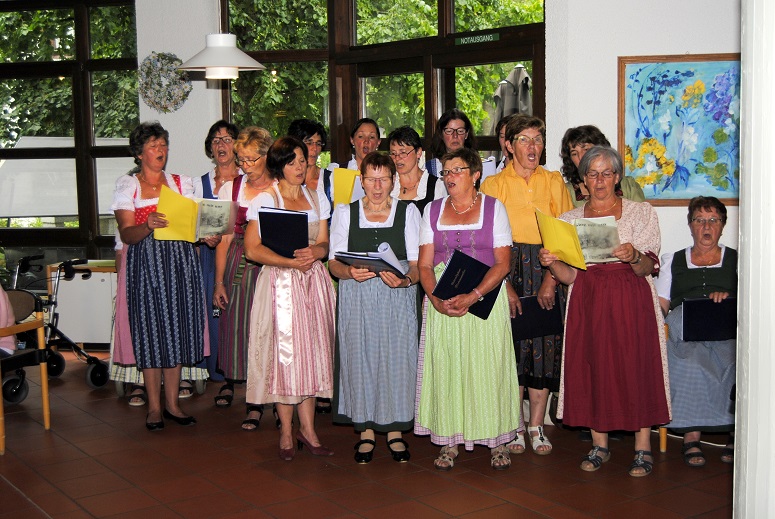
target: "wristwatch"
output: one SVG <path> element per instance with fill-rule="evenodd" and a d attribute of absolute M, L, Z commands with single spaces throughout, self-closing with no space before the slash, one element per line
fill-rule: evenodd
<path fill-rule="evenodd" d="M 474 293 L 478 296 L 478 300 L 479 302 L 483 301 L 484 297 L 482 293 L 475 287 L 473 290 Z"/>

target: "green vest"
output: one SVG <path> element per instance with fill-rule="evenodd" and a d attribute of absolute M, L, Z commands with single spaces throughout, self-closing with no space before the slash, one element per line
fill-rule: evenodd
<path fill-rule="evenodd" d="M 726 247 L 721 267 L 709 268 L 705 267 L 689 269 L 686 260 L 685 249 L 674 253 L 671 266 L 672 278 L 670 297 L 670 306 L 671 310 L 682 304 L 685 299 L 707 297 L 713 292 L 727 292 L 732 296 L 736 296 L 737 290 L 737 250 Z"/>
<path fill-rule="evenodd" d="M 359 221 L 359 200 L 350 204 L 350 221 L 348 243 L 348 252 L 376 252 L 379 245 L 383 242 L 389 243 L 398 260 L 406 260 L 405 225 L 406 218 L 407 202 L 399 200 L 393 200 L 397 205 L 395 213 L 393 226 L 382 228 L 360 228 Z"/>

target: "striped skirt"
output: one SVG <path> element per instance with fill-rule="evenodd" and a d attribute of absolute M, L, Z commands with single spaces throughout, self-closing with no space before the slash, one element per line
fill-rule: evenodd
<path fill-rule="evenodd" d="M 191 365 L 201 361 L 204 355 L 205 337 L 205 306 L 200 265 L 193 244 L 179 241 L 157 241 L 150 235 L 140 242 L 127 248 L 127 299 L 132 342 L 138 368 L 171 368 L 181 364 Z"/>
<path fill-rule="evenodd" d="M 244 255 L 244 240 L 235 235 L 227 252 L 224 276 L 224 284 L 229 300 L 219 319 L 219 342 L 218 361 L 219 371 L 228 379 L 242 381 L 247 380 L 247 352 L 248 348 L 250 315 L 257 277 L 261 266 L 247 261 Z"/>
<path fill-rule="evenodd" d="M 258 276 L 250 320 L 250 334 L 248 356 L 247 401 L 255 404 L 277 402 L 285 404 L 296 404 L 310 397 L 330 398 L 333 393 L 333 349 L 335 334 L 334 316 L 335 312 L 335 295 L 329 274 L 321 262 L 316 261 L 306 273 L 296 269 L 264 266 Z"/>

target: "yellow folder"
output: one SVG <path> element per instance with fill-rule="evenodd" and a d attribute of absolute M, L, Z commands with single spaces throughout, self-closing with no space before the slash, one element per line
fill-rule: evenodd
<path fill-rule="evenodd" d="M 333 173 L 334 191 L 334 196 L 333 205 L 335 206 L 339 204 L 350 204 L 354 187 L 356 177 L 360 175 L 360 171 L 343 168 L 336 168 Z"/>
<path fill-rule="evenodd" d="M 543 213 L 537 209 L 535 211 L 542 240 L 543 246 L 558 257 L 562 261 L 571 266 L 584 270 L 587 268 L 578 236 L 575 226 L 567 222 Z"/>
<path fill-rule="evenodd" d="M 187 241 L 193 243 L 206 236 L 228 234 L 232 233 L 237 209 L 235 202 L 229 201 L 203 199 L 196 201 L 183 196 L 166 186 L 162 186 L 157 207 L 158 212 L 164 214 L 168 223 L 167 227 L 154 230 L 154 238 L 158 240 L 168 240 Z"/>

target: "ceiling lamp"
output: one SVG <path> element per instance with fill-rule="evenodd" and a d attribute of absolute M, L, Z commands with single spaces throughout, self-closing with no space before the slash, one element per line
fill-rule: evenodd
<path fill-rule="evenodd" d="M 263 70 L 267 68 L 236 47 L 236 35 L 230 34 L 208 34 L 206 38 L 206 48 L 178 67 L 180 70 L 205 71 L 206 79 L 236 79 L 240 70 Z"/>

